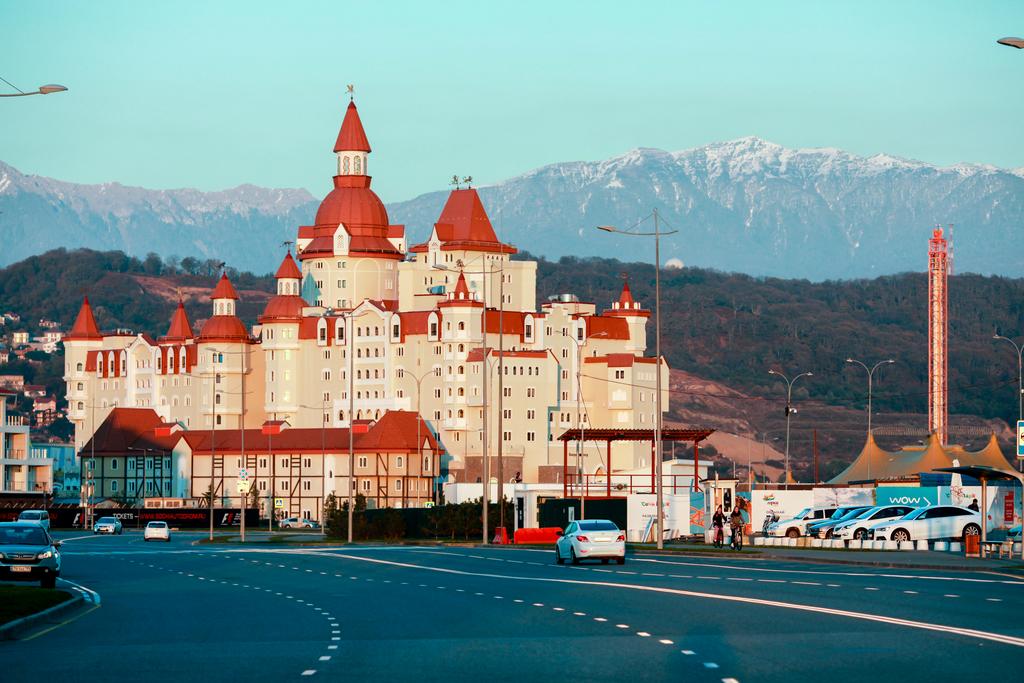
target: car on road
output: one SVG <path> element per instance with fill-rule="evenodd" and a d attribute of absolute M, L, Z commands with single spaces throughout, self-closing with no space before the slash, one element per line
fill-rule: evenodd
<path fill-rule="evenodd" d="M 807 525 L 807 535 L 811 537 L 830 538 L 832 537 L 835 526 L 856 516 L 871 507 L 867 505 L 860 505 L 858 506 L 844 506 L 839 508 L 827 519 L 823 521 L 817 521 Z"/>
<path fill-rule="evenodd" d="M 109 516 L 99 518 L 95 523 L 93 529 L 93 534 L 123 534 L 123 528 L 120 520 L 115 517 Z"/>
<path fill-rule="evenodd" d="M 48 530 L 50 529 L 50 519 L 47 511 L 45 510 L 31 509 L 33 510 L 25 510 L 20 513 L 17 522 L 23 522 L 36 523 Z"/>
<path fill-rule="evenodd" d="M 784 536 L 794 538 L 805 535 L 807 526 L 811 523 L 829 519 L 838 507 L 826 507 L 824 508 L 805 508 L 791 518 L 780 520 L 768 526 L 767 535 L 777 537 Z"/>
<path fill-rule="evenodd" d="M 144 541 L 157 540 L 162 540 L 166 542 L 170 542 L 170 529 L 168 525 L 165 521 L 150 521 L 146 526 L 144 530 Z"/>
<path fill-rule="evenodd" d="M 0 522 L 0 579 L 12 581 L 39 581 L 42 587 L 52 589 L 61 571 L 60 541 L 54 541 L 47 530 L 37 523 L 23 522 Z"/>
<path fill-rule="evenodd" d="M 613 558 L 620 566 L 625 560 L 625 533 L 611 520 L 582 520 L 571 522 L 564 531 L 560 531 L 555 546 L 555 558 L 558 565 L 568 560 L 577 565 L 582 559 L 600 559 L 605 565 Z"/>
<path fill-rule="evenodd" d="M 865 539 L 869 528 L 882 522 L 903 518 L 918 508 L 907 505 L 882 505 L 869 508 L 852 518 L 837 525 L 833 529 L 833 538 L 842 540 Z"/>
<path fill-rule="evenodd" d="M 304 518 L 291 517 L 283 519 L 279 522 L 279 528 L 284 529 L 298 529 L 302 528 L 309 529 L 317 529 L 321 527 L 318 522 Z"/>
<path fill-rule="evenodd" d="M 982 518 L 980 513 L 965 507 L 949 505 L 932 505 L 917 509 L 902 518 L 879 523 L 868 529 L 868 538 L 900 541 L 957 539 L 969 536 L 978 536 L 981 532 Z"/>

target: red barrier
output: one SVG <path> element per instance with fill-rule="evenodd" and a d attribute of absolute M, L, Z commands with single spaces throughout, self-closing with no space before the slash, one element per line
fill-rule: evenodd
<path fill-rule="evenodd" d="M 550 527 L 546 528 L 523 528 L 516 530 L 514 537 L 514 544 L 553 544 L 557 542 L 558 534 L 562 529 L 558 527 Z"/>
<path fill-rule="evenodd" d="M 509 544 L 509 540 L 507 532 L 504 527 L 496 527 L 494 537 L 491 544 L 498 544 L 500 545 Z"/>

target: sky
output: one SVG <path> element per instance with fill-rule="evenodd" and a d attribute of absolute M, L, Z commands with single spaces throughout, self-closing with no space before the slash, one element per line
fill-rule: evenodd
<path fill-rule="evenodd" d="M 1021 113 L 1024 102 L 1024 52 L 995 44 L 999 37 L 1024 34 L 1024 3 L 995 1 L 713 2 L 381 2 L 65 2 L 0 0 L 0 76 L 26 91 L 48 82 L 66 85 L 66 94 L 0 99 L 0 160 L 28 173 L 85 183 L 112 182 L 155 188 L 224 189 L 246 183 L 272 187 L 304 187 L 319 197 L 330 189 L 334 142 L 347 102 L 345 84 L 354 84 L 357 104 L 374 152 L 369 160 L 375 190 L 388 203 L 445 188 L 452 174 L 473 175 L 478 185 L 496 182 L 553 162 L 606 159 L 639 147 L 679 150 L 753 134 L 790 147 L 838 147 L 863 156 L 881 152 L 943 165 L 964 161 L 1024 167 Z"/>

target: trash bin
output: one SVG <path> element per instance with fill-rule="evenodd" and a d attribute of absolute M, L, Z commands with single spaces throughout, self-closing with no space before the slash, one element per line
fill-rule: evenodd
<path fill-rule="evenodd" d="M 970 557 L 980 557 L 980 535 L 965 535 L 964 540 L 965 556 Z"/>

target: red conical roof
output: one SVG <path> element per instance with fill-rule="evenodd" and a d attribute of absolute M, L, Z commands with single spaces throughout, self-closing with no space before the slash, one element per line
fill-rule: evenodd
<path fill-rule="evenodd" d="M 334 152 L 349 151 L 360 151 L 370 153 L 371 149 L 356 108 L 354 101 L 350 101 L 334 148 Z"/>
<path fill-rule="evenodd" d="M 454 291 L 457 299 L 464 299 L 469 298 L 469 290 L 463 272 L 460 272 L 458 280 Z"/>
<path fill-rule="evenodd" d="M 102 339 L 102 335 L 97 325 L 87 296 L 83 298 L 83 302 L 70 333 L 64 336 L 65 339 Z"/>
<path fill-rule="evenodd" d="M 619 300 L 620 308 L 633 308 L 634 300 L 632 296 L 627 278 L 624 282 L 623 288 Z"/>
<path fill-rule="evenodd" d="M 302 279 L 302 275 L 293 258 L 289 250 L 288 251 L 275 275 L 275 279 Z"/>
<path fill-rule="evenodd" d="M 238 300 L 239 297 L 235 289 L 227 277 L 226 273 L 223 273 L 216 287 L 210 295 L 211 300 L 222 299 L 231 299 Z"/>
<path fill-rule="evenodd" d="M 163 340 L 182 340 L 194 338 L 194 334 L 186 312 L 182 303 L 179 299 L 178 305 L 172 317 L 169 329 Z"/>

